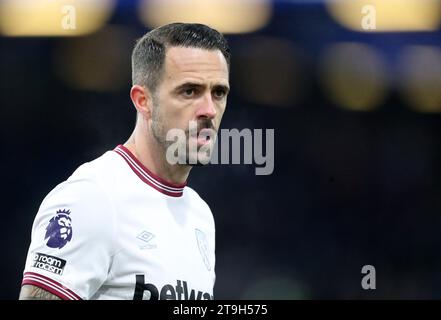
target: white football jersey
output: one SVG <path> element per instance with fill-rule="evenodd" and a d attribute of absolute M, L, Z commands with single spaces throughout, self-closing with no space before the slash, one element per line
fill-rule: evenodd
<path fill-rule="evenodd" d="M 215 226 L 211 210 L 195 191 L 185 185 L 174 185 L 159 178 L 142 165 L 128 149 L 119 144 L 113 151 L 107 152 L 95 160 L 82 165 L 64 182 L 51 191 L 42 202 L 33 224 L 31 240 L 22 283 L 38 286 L 64 299 L 174 299 L 178 300 L 193 299 L 213 299 L 213 289 L 215 281 Z"/>

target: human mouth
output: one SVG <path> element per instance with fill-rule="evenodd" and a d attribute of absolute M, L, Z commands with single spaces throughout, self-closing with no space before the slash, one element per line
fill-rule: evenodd
<path fill-rule="evenodd" d="M 205 128 L 198 131 L 197 142 L 198 146 L 202 146 L 207 144 L 210 143 L 213 137 L 214 133 L 215 133 L 213 129 Z"/>

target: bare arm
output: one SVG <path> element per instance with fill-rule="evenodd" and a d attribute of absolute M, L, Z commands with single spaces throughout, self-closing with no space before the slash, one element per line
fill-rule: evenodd
<path fill-rule="evenodd" d="M 59 297 L 47 291 L 36 286 L 30 285 L 23 285 L 21 289 L 19 300 L 61 300 Z"/>

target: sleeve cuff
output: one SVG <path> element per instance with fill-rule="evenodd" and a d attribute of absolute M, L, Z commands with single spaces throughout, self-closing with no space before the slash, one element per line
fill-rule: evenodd
<path fill-rule="evenodd" d="M 44 276 L 37 273 L 31 272 L 25 272 L 23 278 L 22 285 L 31 285 L 36 286 L 45 290 L 55 295 L 61 299 L 66 300 L 82 300 L 81 297 L 76 294 L 71 290 L 62 285 L 56 281 Z"/>

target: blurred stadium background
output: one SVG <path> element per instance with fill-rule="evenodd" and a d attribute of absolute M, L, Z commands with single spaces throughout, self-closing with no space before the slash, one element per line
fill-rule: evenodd
<path fill-rule="evenodd" d="M 135 113 L 128 95 L 130 84 L 130 53 L 135 40 L 151 28 L 172 21 L 204 22 L 226 33 L 232 48 L 231 93 L 222 128 L 275 128 L 275 170 L 271 176 L 255 176 L 253 165 L 214 165 L 192 171 L 189 182 L 212 207 L 217 226 L 217 279 L 214 296 L 219 299 L 290 299 L 441 298 L 441 2 L 436 0 L 345 1 L 293 0 L 173 0 L 128 1 L 116 0 L 0 0 L 1 132 L 1 175 L 3 208 L 0 237 L 2 253 L 0 299 L 17 299 L 34 216 L 42 199 L 54 186 L 68 177 L 77 166 L 126 141 L 134 125 Z M 367 264 L 375 266 L 377 273 L 377 290 L 366 291 L 361 288 L 361 267 Z M 376 12 L 376 30 L 363 30 L 364 5 L 372 5 Z M 75 9 L 75 29 L 64 29 L 60 21 L 71 9 Z"/>

